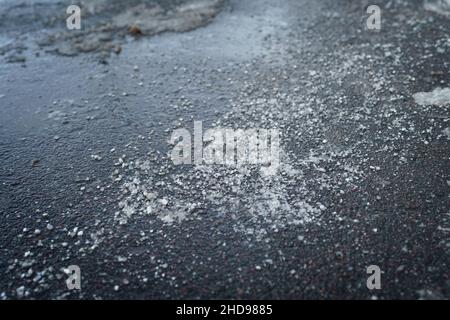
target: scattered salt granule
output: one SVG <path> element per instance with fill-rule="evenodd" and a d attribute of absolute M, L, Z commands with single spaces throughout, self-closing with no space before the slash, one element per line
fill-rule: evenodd
<path fill-rule="evenodd" d="M 100 161 L 102 160 L 102 157 L 100 155 L 94 154 L 92 155 L 91 156 L 91 157 L 93 160 Z"/>

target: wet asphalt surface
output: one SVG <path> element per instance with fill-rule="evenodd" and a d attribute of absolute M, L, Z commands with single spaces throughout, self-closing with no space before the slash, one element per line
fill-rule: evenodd
<path fill-rule="evenodd" d="M 445 14 L 424 9 L 423 1 L 376 1 L 382 7 L 382 28 L 378 33 L 365 29 L 367 1 L 227 1 L 218 6 L 216 12 L 185 32 L 163 32 L 134 38 L 123 30 L 109 32 L 104 49 L 63 54 L 60 44 L 73 44 L 66 33 L 57 43 L 42 42 L 43 35 L 64 33 L 64 2 L 41 1 L 29 6 L 0 0 L 0 60 L 0 294 L 2 299 L 28 298 L 95 299 L 318 299 L 449 299 L 450 131 L 449 105 L 418 105 L 413 94 L 450 86 L 450 19 Z M 203 127 L 276 128 L 282 132 L 283 159 L 279 174 L 269 178 L 260 177 L 257 170 L 241 171 L 225 167 L 174 166 L 168 158 L 170 134 L 179 127 L 193 131 L 193 121 L 203 121 Z M 81 270 L 82 290 L 67 290 L 63 268 L 77 264 Z M 366 268 L 376 264 L 382 269 L 381 290 L 368 290 Z M 123 10 L 120 6 L 114 10 L 88 16 L 89 35 L 96 34 L 100 22 Z M 184 1 L 173 1 L 161 10 L 166 13 Z"/>

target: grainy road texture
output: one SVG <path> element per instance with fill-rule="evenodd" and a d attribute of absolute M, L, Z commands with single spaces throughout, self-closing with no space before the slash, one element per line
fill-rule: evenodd
<path fill-rule="evenodd" d="M 445 1 L 427 1 L 269 0 L 82 1 L 82 30 L 69 31 L 65 27 L 67 1 L 2 1 L 0 10 L 0 298 L 140 298 L 371 299 L 449 299 L 450 131 L 450 10 Z M 204 130 L 215 127 L 277 129 L 281 134 L 281 165 L 276 175 L 263 176 L 258 167 L 174 165 L 168 155 L 174 146 L 168 142 L 175 129 L 186 128 L 193 134 L 194 121 L 202 121 Z M 378 4 L 382 12 L 381 31 L 366 30 L 367 5 Z M 65 269 L 71 264 L 81 267 L 81 290 L 67 290 Z M 368 290 L 366 267 L 377 264 L 382 271 L 380 290 Z"/>

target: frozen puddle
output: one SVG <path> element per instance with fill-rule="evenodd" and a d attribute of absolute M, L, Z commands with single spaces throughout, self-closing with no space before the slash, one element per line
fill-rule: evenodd
<path fill-rule="evenodd" d="M 414 98 L 416 103 L 423 106 L 435 105 L 436 106 L 444 106 L 449 105 L 450 107 L 450 88 L 437 88 L 430 92 L 421 92 L 414 94 Z"/>

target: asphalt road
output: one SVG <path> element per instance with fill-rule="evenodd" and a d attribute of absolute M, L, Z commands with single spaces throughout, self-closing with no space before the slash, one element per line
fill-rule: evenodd
<path fill-rule="evenodd" d="M 450 88 L 450 11 L 429 1 L 382 1 L 312 0 L 146 1 L 147 6 L 135 8 L 141 1 L 97 1 L 82 14 L 82 31 L 65 30 L 65 1 L 5 1 L 0 2 L 0 298 L 117 299 L 237 298 L 268 299 L 448 299 L 450 295 L 449 263 L 450 239 Z M 194 121 L 202 121 L 204 130 L 214 127 L 276 129 L 281 133 L 281 165 L 276 175 L 263 176 L 258 166 L 233 167 L 221 165 L 174 165 L 168 155 L 174 146 L 168 142 L 175 129 L 186 128 L 193 134 Z M 369 31 L 366 26 L 368 4 L 381 6 L 381 31 Z M 81 290 L 68 290 L 64 268 L 77 264 L 81 271 Z M 366 285 L 368 265 L 378 265 L 382 271 L 380 290 L 369 290 Z M 135 16 L 150 15 L 154 24 L 139 25 L 142 35 L 129 34 Z"/>

